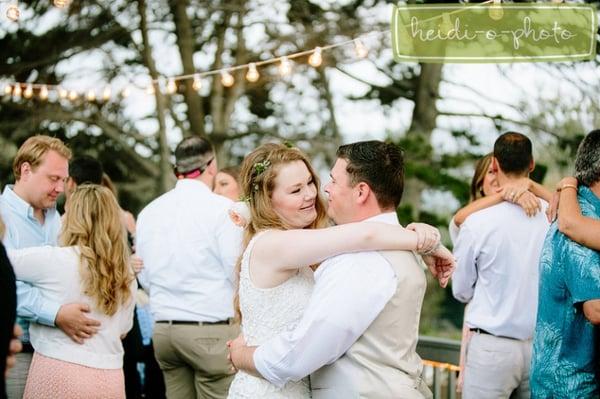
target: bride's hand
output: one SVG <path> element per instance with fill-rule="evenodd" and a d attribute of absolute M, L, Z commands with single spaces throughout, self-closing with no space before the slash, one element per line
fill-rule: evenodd
<path fill-rule="evenodd" d="M 427 253 L 436 249 L 440 244 L 440 234 L 438 229 L 434 227 L 424 223 L 412 223 L 408 225 L 407 224 L 406 229 L 413 231 L 417 234 L 418 239 L 417 248 L 417 252 L 422 253 Z"/>
<path fill-rule="evenodd" d="M 448 249 L 441 245 L 432 253 L 427 255 L 421 255 L 433 276 L 438 279 L 439 283 L 442 288 L 446 287 L 456 266 L 456 261 L 452 253 Z"/>
<path fill-rule="evenodd" d="M 229 350 L 228 359 L 232 364 L 231 371 L 236 372 L 238 369 L 236 363 L 237 358 L 236 355 L 240 348 L 246 347 L 246 342 L 244 337 L 241 333 L 238 337 L 233 340 L 227 341 L 226 344 Z"/>

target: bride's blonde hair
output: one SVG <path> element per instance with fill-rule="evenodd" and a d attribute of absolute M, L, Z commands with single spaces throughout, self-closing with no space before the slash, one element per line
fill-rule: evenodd
<path fill-rule="evenodd" d="M 269 143 L 262 145 L 246 156 L 241 166 L 240 178 L 240 188 L 251 212 L 251 219 L 244 230 L 242 255 L 257 232 L 268 229 L 275 229 L 284 230 L 289 229 L 274 210 L 271 197 L 275 187 L 275 180 L 281 167 L 292 162 L 301 161 L 305 164 L 311 175 L 317 190 L 317 196 L 315 200 L 315 206 L 317 215 L 314 221 L 304 228 L 313 229 L 327 227 L 328 223 L 327 210 L 320 189 L 320 182 L 306 155 L 298 149 L 281 144 Z M 236 273 L 238 284 L 234 300 L 236 319 L 241 320 L 239 301 L 239 278 L 242 257 L 241 255 L 236 264 Z"/>
<path fill-rule="evenodd" d="M 109 189 L 98 185 L 86 184 L 78 186 L 70 197 L 60 238 L 61 244 L 65 246 L 77 246 L 80 251 L 80 272 L 84 293 L 94 299 L 96 307 L 102 312 L 110 316 L 116 313 L 120 305 L 124 304 L 131 298 L 130 285 L 134 278 L 129 262 L 129 251 L 126 239 L 125 229 L 120 217 L 120 209 L 115 197 Z"/>

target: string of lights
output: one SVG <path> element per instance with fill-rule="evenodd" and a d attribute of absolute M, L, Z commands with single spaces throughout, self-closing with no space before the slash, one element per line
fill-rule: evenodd
<path fill-rule="evenodd" d="M 389 34 L 390 30 L 376 31 L 348 40 L 337 43 L 316 47 L 312 49 L 263 60 L 211 70 L 181 75 L 151 79 L 144 92 L 149 95 L 154 95 L 157 89 L 166 94 L 173 95 L 179 91 L 179 83 L 183 81 L 192 80 L 192 88 L 198 92 L 202 88 L 204 79 L 211 77 L 219 77 L 222 85 L 227 88 L 231 87 L 235 84 L 234 71 L 245 70 L 245 79 L 251 83 L 257 82 L 261 76 L 259 69 L 267 66 L 276 64 L 279 75 L 283 77 L 289 76 L 293 71 L 294 60 L 307 56 L 307 61 L 310 66 L 317 68 L 321 66 L 323 61 L 323 53 L 340 47 L 352 45 L 357 58 L 362 59 L 368 56 L 369 50 L 364 43 L 368 38 Z M 109 85 L 99 88 L 80 90 L 67 89 L 61 85 L 38 83 L 14 82 L 5 85 L 0 92 L 15 99 L 31 99 L 35 97 L 43 101 L 51 99 L 74 101 L 84 99 L 91 102 L 98 101 L 108 101 L 116 95 L 126 99 L 132 92 L 132 83 L 127 84 L 121 90 L 115 90 Z M 491 4 L 489 12 L 491 17 L 495 19 L 502 17 L 501 0 L 488 0 L 477 5 Z M 16 15 L 16 21 L 20 14 L 17 0 L 7 8 L 6 15 Z M 67 7 L 72 0 L 52 0 L 55 6 L 60 8 Z M 460 13 L 461 9 L 442 15 L 442 25 L 445 21 L 448 26 L 449 14 Z"/>

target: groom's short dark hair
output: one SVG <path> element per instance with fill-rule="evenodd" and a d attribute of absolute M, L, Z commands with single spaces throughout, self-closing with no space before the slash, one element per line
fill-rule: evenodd
<path fill-rule="evenodd" d="M 533 159 L 532 152 L 532 143 L 528 137 L 518 132 L 507 132 L 498 137 L 494 144 L 493 155 L 498 161 L 500 169 L 506 174 L 520 176 L 528 174 L 531 163 Z"/>
<path fill-rule="evenodd" d="M 343 145 L 337 150 L 337 157 L 346 160 L 348 164 L 346 170 L 350 177 L 350 183 L 352 187 L 361 182 L 365 182 L 374 193 L 379 205 L 382 209 L 397 208 L 402 198 L 404 183 L 404 167 L 403 152 L 401 148 L 395 144 L 372 140 Z"/>

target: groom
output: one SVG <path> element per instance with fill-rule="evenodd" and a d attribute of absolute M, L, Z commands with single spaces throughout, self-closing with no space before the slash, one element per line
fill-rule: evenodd
<path fill-rule="evenodd" d="M 306 311 L 295 330 L 285 332 L 258 347 L 246 347 L 241 337 L 230 344 L 231 360 L 235 367 L 264 378 L 280 387 L 292 380 L 296 381 L 310 374 L 313 398 L 428 398 L 432 396 L 421 376 L 423 364 L 416 352 L 420 314 L 426 287 L 424 271 L 415 255 L 408 251 L 388 251 L 384 252 L 363 252 L 340 255 L 324 261 L 315 272 L 315 287 Z M 338 224 L 366 221 L 399 224 L 395 211 L 403 194 L 404 172 L 402 151 L 396 146 L 378 141 L 366 141 L 343 146 L 338 149 L 336 162 L 330 174 L 331 182 L 324 188 L 329 196 L 328 214 Z"/>

